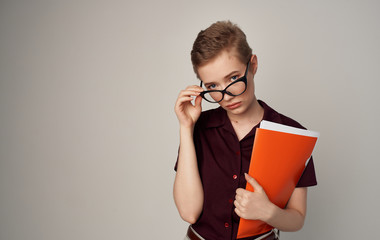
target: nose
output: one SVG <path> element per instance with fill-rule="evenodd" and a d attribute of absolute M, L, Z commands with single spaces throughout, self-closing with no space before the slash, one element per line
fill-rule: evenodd
<path fill-rule="evenodd" d="M 223 100 L 225 101 L 229 101 L 233 98 L 235 97 L 230 95 L 226 93 L 225 92 Z"/>

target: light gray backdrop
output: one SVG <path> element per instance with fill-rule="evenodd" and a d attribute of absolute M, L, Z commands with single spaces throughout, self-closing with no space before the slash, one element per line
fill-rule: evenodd
<path fill-rule="evenodd" d="M 178 92 L 188 85 L 199 84 L 192 71 L 189 54 L 197 33 L 215 21 L 229 19 L 238 24 L 245 31 L 259 62 L 259 69 L 255 79 L 257 96 L 281 112 L 296 119 L 310 129 L 321 132 L 321 137 L 314 155 L 319 185 L 309 190 L 308 215 L 304 228 L 296 233 L 282 233 L 282 239 L 376 239 L 379 212 L 378 203 L 380 198 L 377 174 L 379 167 L 379 122 L 380 14 L 380 5 L 378 1 L 170 1 L 73 1 L 10 1 L 1 0 L 0 7 L 0 240 L 135 239 L 182 239 L 188 225 L 179 218 L 172 197 L 173 171 L 178 145 L 178 124 L 173 109 Z"/>

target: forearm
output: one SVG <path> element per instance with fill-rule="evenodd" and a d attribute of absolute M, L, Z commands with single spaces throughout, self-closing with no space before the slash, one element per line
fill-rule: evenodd
<path fill-rule="evenodd" d="M 180 127 L 180 147 L 177 166 L 177 171 L 175 179 L 173 192 L 176 205 L 181 217 L 186 221 L 193 224 L 198 218 L 202 210 L 203 204 L 203 189 L 199 173 L 193 138 L 193 128 Z"/>
<path fill-rule="evenodd" d="M 285 209 L 282 209 L 275 205 L 270 203 L 268 218 L 264 220 L 272 226 L 282 231 L 296 231 L 300 230 L 303 226 L 306 215 L 307 192 L 307 188 L 296 188 L 293 193 Z"/>
<path fill-rule="evenodd" d="M 272 208 L 271 213 L 269 218 L 265 220 L 268 224 L 280 230 L 281 231 L 287 231 L 289 232 L 296 231 L 300 230 L 303 226 L 305 217 L 302 213 L 297 210 L 293 209 L 282 209 L 274 205 Z"/>

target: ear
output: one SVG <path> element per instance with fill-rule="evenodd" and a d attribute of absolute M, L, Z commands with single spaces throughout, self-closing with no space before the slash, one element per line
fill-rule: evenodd
<path fill-rule="evenodd" d="M 253 70 L 253 75 L 255 75 L 257 71 L 258 65 L 257 56 L 254 54 L 253 53 L 250 60 L 250 64 Z"/>

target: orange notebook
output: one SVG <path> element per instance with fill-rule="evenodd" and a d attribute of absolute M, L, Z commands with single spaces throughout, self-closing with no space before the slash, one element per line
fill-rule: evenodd
<path fill-rule="evenodd" d="M 307 130 L 300 129 L 266 121 L 262 121 L 259 128 L 256 130 L 256 134 L 252 152 L 251 160 L 248 174 L 257 180 L 257 181 L 264 189 L 268 197 L 273 203 L 282 208 L 285 207 L 290 197 L 310 158 L 320 133 Z M 248 220 L 241 218 L 238 230 L 237 238 L 249 237 L 270 231 L 273 227 L 259 220 Z M 250 191 L 254 191 L 251 185 L 247 183 L 246 189 Z"/>

